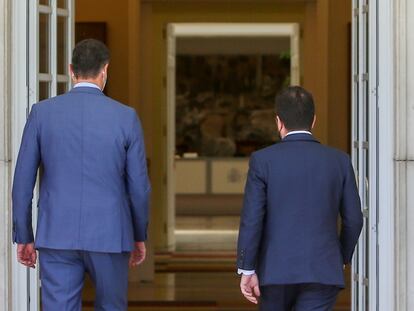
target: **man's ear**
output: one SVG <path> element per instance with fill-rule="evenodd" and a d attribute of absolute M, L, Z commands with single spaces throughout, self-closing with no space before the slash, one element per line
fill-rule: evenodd
<path fill-rule="evenodd" d="M 279 128 L 279 124 L 280 126 L 281 121 L 278 115 L 276 115 L 275 118 L 275 122 L 277 126 L 278 130 Z"/>
<path fill-rule="evenodd" d="M 77 83 L 78 78 L 75 73 L 73 67 L 73 65 L 71 64 L 68 65 L 69 69 L 69 72 L 72 83 L 75 84 Z"/>
<path fill-rule="evenodd" d="M 106 65 L 105 63 L 103 70 L 105 73 L 107 75 L 109 64 L 108 62 Z"/>
<path fill-rule="evenodd" d="M 317 118 L 315 114 L 313 120 L 312 124 L 311 129 L 313 129 L 316 123 Z"/>
<path fill-rule="evenodd" d="M 276 125 L 279 132 L 281 132 L 285 126 L 284 125 L 283 121 L 279 118 L 280 117 L 276 115 Z"/>
<path fill-rule="evenodd" d="M 75 77 L 73 69 L 73 65 L 71 64 L 68 65 L 70 75 L 73 79 Z"/>

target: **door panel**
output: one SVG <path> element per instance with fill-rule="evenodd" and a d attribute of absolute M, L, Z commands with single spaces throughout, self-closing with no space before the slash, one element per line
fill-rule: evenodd
<path fill-rule="evenodd" d="M 27 61 L 28 107 L 27 111 L 30 111 L 31 106 L 37 102 L 58 95 L 70 89 L 70 78 L 68 68 L 70 61 L 70 57 L 73 46 L 74 12 L 74 0 L 39 0 L 37 1 L 28 1 L 28 14 L 27 43 L 28 54 Z M 27 286 L 18 290 L 28 291 L 27 310 L 40 310 L 40 286 L 38 264 L 35 269 L 29 269 L 27 275 Z M 37 218 L 37 211 L 36 204 L 33 205 L 33 228 L 36 228 Z M 33 203 L 38 201 L 38 197 L 39 181 L 35 190 Z"/>
<path fill-rule="evenodd" d="M 377 133 L 376 129 L 377 119 L 377 101 L 376 92 L 377 88 L 376 67 L 376 49 L 377 27 L 376 0 L 353 0 L 353 11 L 352 30 L 353 34 L 352 63 L 353 76 L 352 91 L 352 157 L 361 201 L 364 220 L 363 227 L 358 245 L 353 259 L 352 270 L 352 310 L 364 311 L 377 309 L 377 295 L 376 291 L 377 279 L 377 202 L 376 198 L 377 192 L 376 178 L 377 164 Z"/>

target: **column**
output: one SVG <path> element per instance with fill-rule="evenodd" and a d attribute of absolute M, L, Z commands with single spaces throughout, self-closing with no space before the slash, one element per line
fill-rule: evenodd
<path fill-rule="evenodd" d="M 396 178 L 396 205 L 397 219 L 396 217 L 397 249 L 396 257 L 397 265 L 396 273 L 397 283 L 397 310 L 410 310 L 414 308 L 414 212 L 414 106 L 414 60 L 408 55 L 413 55 L 414 51 L 414 20 L 411 18 L 414 13 L 414 3 L 410 0 L 401 0 L 396 2 L 396 16 L 395 39 L 396 49 L 395 58 L 396 66 L 396 123 L 395 127 L 396 135 L 396 152 L 395 156 Z"/>

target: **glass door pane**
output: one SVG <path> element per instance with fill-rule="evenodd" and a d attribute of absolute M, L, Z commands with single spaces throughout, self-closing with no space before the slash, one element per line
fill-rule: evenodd
<path fill-rule="evenodd" d="M 50 14 L 39 14 L 39 31 L 38 35 L 39 41 L 39 73 L 50 73 L 50 25 L 51 27 L 50 18 Z"/>
<path fill-rule="evenodd" d="M 57 0 L 57 7 L 63 9 L 67 9 L 67 0 Z"/>
<path fill-rule="evenodd" d="M 44 100 L 50 97 L 50 82 L 41 81 L 40 83 L 39 81 L 39 101 Z"/>
<path fill-rule="evenodd" d="M 68 45 L 69 37 L 67 36 L 68 20 L 67 16 L 58 16 L 57 27 L 57 73 L 60 75 L 68 75 L 68 66 L 69 62 L 68 55 Z"/>
<path fill-rule="evenodd" d="M 58 83 L 57 86 L 57 95 L 61 95 L 67 92 L 68 90 L 68 83 L 64 82 L 62 83 Z"/>

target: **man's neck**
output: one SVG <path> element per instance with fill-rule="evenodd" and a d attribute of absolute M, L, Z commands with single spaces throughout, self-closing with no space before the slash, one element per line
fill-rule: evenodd
<path fill-rule="evenodd" d="M 282 134 L 282 139 L 290 135 L 301 134 L 305 134 L 312 135 L 312 133 L 308 130 L 290 130 L 292 131 L 287 131 L 283 136 Z"/>
<path fill-rule="evenodd" d="M 79 83 L 90 83 L 95 85 L 100 89 L 102 89 L 103 86 L 101 81 L 98 79 L 85 79 L 79 78 L 81 79 L 76 79 L 74 82 L 75 85 Z"/>

